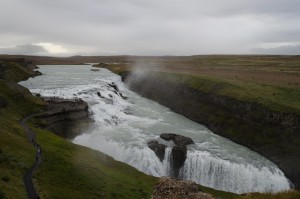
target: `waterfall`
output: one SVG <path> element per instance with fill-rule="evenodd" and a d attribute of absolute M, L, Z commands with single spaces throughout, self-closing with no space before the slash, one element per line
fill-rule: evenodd
<path fill-rule="evenodd" d="M 33 93 L 39 93 L 43 96 L 55 96 L 65 98 L 79 97 L 88 102 L 94 121 L 91 128 L 83 130 L 82 135 L 76 137 L 72 142 L 98 150 L 109 155 L 115 159 L 126 163 L 149 175 L 158 176 L 170 176 L 172 172 L 170 165 L 172 143 L 166 143 L 165 157 L 162 162 L 147 145 L 147 141 L 159 139 L 159 135 L 166 132 L 177 133 L 192 138 L 196 144 L 188 146 L 187 157 L 183 166 L 179 171 L 179 178 L 191 180 L 202 185 L 216 189 L 238 193 L 257 192 L 278 192 L 290 189 L 290 185 L 288 180 L 276 165 L 248 149 L 212 133 L 207 128 L 171 111 L 155 102 L 144 98 L 128 90 L 123 84 L 120 77 L 113 74 L 107 70 L 103 69 L 99 73 L 90 71 L 88 66 L 40 66 L 40 71 L 46 75 L 40 76 L 22 83 L 26 87 Z M 111 86 L 112 81 L 116 83 L 121 93 L 127 96 L 127 101 Z"/>
<path fill-rule="evenodd" d="M 191 180 L 208 187 L 214 187 L 215 189 L 238 193 L 257 192 L 277 192 L 291 189 L 290 188 L 289 181 L 285 177 L 282 171 L 277 168 L 272 166 L 268 168 L 264 166 L 260 168 L 256 167 L 252 165 L 248 165 L 241 163 L 239 164 L 230 162 L 230 161 L 211 156 L 211 154 L 207 152 L 197 151 L 188 151 L 187 156 L 185 163 L 180 172 L 180 178 Z"/>

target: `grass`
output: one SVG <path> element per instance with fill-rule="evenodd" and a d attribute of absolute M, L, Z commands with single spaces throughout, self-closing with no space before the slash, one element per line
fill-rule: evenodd
<path fill-rule="evenodd" d="M 70 142 L 49 132 L 39 129 L 35 129 L 38 134 L 37 140 L 43 147 L 43 151 L 44 161 L 39 171 L 36 176 L 38 186 L 44 198 L 149 198 L 157 178 L 143 174 L 134 168 L 123 163 L 114 160 L 110 157 L 99 152 L 91 149 L 73 144 Z"/>
<path fill-rule="evenodd" d="M 156 73 L 158 78 L 162 78 L 175 83 L 176 84 L 184 84 L 188 85 L 193 88 L 203 92 L 219 95 L 228 96 L 241 101 L 254 102 L 263 105 L 271 110 L 284 112 L 291 113 L 291 112 L 300 115 L 300 89 L 297 88 L 283 87 L 273 85 L 253 83 L 254 82 L 241 81 L 225 79 L 214 77 L 198 75 L 193 75 L 166 73 Z"/>

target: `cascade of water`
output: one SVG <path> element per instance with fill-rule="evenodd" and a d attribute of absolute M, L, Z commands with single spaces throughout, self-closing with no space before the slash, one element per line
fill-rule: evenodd
<path fill-rule="evenodd" d="M 272 166 L 266 167 L 264 166 L 260 168 L 252 165 L 246 165 L 242 163 L 238 164 L 212 156 L 209 152 L 195 151 L 188 151 L 187 159 L 183 167 L 180 172 L 180 177 L 194 181 L 205 186 L 212 187 L 216 188 L 216 189 L 239 193 L 254 192 L 277 192 L 281 190 L 288 190 L 290 187 L 289 183 L 282 172 L 277 168 Z"/>
<path fill-rule="evenodd" d="M 217 189 L 239 193 L 252 192 L 275 192 L 287 190 L 291 187 L 288 181 L 278 167 L 257 154 L 250 151 L 225 139 L 211 133 L 206 128 L 172 112 L 159 104 L 143 98 L 127 90 L 119 77 L 101 68 L 102 73 L 91 72 L 88 67 L 76 66 L 71 68 L 60 66 L 51 70 L 51 66 L 41 66 L 40 70 L 48 75 L 28 80 L 29 81 L 22 83 L 35 93 L 39 93 L 43 96 L 55 96 L 67 98 L 80 97 L 89 103 L 95 122 L 91 130 L 75 138 L 73 142 L 82 145 L 101 151 L 120 161 L 127 163 L 148 174 L 156 176 L 169 176 L 172 171 L 170 166 L 171 154 L 171 146 L 166 147 L 165 156 L 163 163 L 158 159 L 153 151 L 147 147 L 147 142 L 154 139 L 158 139 L 160 133 L 167 132 L 181 133 L 192 138 L 196 142 L 192 147 L 188 147 L 187 158 L 179 173 L 179 178 L 192 180 L 203 185 Z M 126 94 L 130 99 L 125 100 L 110 86 L 111 82 L 115 82 L 121 92 Z M 60 69 L 65 71 L 62 75 L 56 71 Z M 65 75 L 71 76 L 67 79 Z M 232 151 L 236 152 L 233 156 Z"/>

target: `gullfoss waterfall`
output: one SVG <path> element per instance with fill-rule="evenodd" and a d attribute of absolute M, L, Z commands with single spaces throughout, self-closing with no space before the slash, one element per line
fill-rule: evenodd
<path fill-rule="evenodd" d="M 179 173 L 179 178 L 192 180 L 202 185 L 221 190 L 238 193 L 255 192 L 277 192 L 290 189 L 289 181 L 277 166 L 265 158 L 243 146 L 234 143 L 229 140 L 214 134 L 204 126 L 175 113 L 155 102 L 142 97 L 127 89 L 120 77 L 105 69 L 98 71 L 91 71 L 89 65 L 63 66 L 40 66 L 40 70 L 44 75 L 20 83 L 34 93 L 38 93 L 45 97 L 74 98 L 81 98 L 89 104 L 91 116 L 94 121 L 88 129 L 82 129 L 82 134 L 76 137 L 72 142 L 101 151 L 111 156 L 115 159 L 126 163 L 145 173 L 155 176 L 168 176 L 172 173 L 170 165 L 171 157 L 171 149 L 174 145 L 173 141 L 165 141 L 158 136 L 162 133 L 175 133 L 192 138 L 195 143 L 187 146 L 187 158 Z M 162 162 L 146 144 L 152 140 L 157 140 L 167 146 L 164 159 Z"/>

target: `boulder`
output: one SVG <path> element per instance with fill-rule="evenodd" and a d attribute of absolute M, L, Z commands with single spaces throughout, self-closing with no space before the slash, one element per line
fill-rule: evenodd
<path fill-rule="evenodd" d="M 194 143 L 192 139 L 191 138 L 180 135 L 169 133 L 164 133 L 160 135 L 160 139 L 161 138 L 167 141 L 173 140 L 174 143 L 179 146 L 185 146 L 191 144 L 193 144 Z"/>
<path fill-rule="evenodd" d="M 192 139 L 191 138 L 179 135 L 176 135 L 173 140 L 176 145 L 183 146 L 187 145 L 192 144 L 194 143 Z"/>
<path fill-rule="evenodd" d="M 161 138 L 167 141 L 174 140 L 174 139 L 176 135 L 177 134 L 166 133 L 164 133 L 160 135 L 160 139 Z"/>
<path fill-rule="evenodd" d="M 178 178 L 180 168 L 183 166 L 185 161 L 187 157 L 187 150 L 186 145 L 195 143 L 194 142 L 191 138 L 180 135 L 169 133 L 164 133 L 160 135 L 160 139 L 161 138 L 167 141 L 173 140 L 174 144 L 176 145 L 172 148 L 171 155 L 170 167 L 172 168 L 171 171 L 170 175 L 175 178 Z M 161 161 L 163 161 L 165 152 L 166 145 L 162 144 L 161 143 L 160 145 L 158 141 L 152 141 L 148 142 L 148 147 L 154 151 Z"/>
<path fill-rule="evenodd" d="M 159 144 L 158 141 L 151 141 L 147 143 L 148 147 L 155 152 L 156 156 L 160 159 L 161 162 L 164 160 L 165 152 L 166 145 L 162 144 Z"/>
<path fill-rule="evenodd" d="M 171 156 L 171 160 L 170 165 L 171 163 L 171 167 L 173 170 L 172 177 L 178 178 L 179 171 L 182 166 L 183 166 L 187 156 L 187 150 L 186 146 L 174 146 L 172 149 Z"/>
<path fill-rule="evenodd" d="M 198 186 L 195 182 L 184 180 L 178 180 L 167 177 L 163 177 L 159 179 L 154 188 L 154 191 L 151 198 L 154 199 L 215 199 L 211 194 L 205 193 L 199 191 Z"/>

